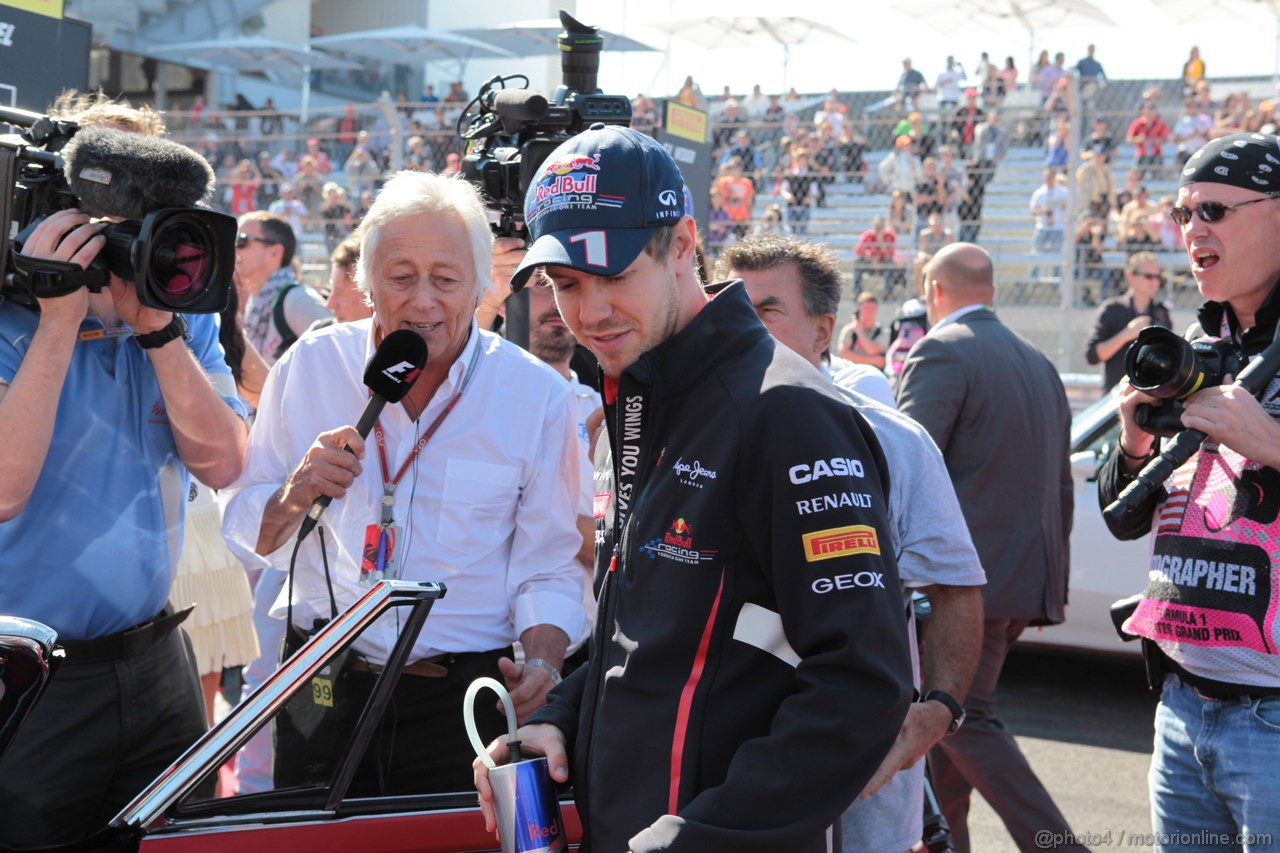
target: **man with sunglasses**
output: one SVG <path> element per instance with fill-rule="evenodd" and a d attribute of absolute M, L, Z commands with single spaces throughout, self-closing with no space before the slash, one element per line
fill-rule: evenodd
<path fill-rule="evenodd" d="M 1153 533 L 1149 584 L 1123 630 L 1142 637 L 1153 685 L 1162 691 L 1155 721 L 1155 743 L 1149 779 L 1157 851 L 1269 850 L 1280 835 L 1280 803 L 1273 791 L 1280 774 L 1280 619 L 1276 618 L 1280 588 L 1275 584 L 1280 538 L 1275 482 L 1280 461 L 1280 383 L 1273 378 L 1261 401 L 1230 384 L 1202 388 L 1187 399 L 1182 425 L 1208 434 L 1203 446 L 1138 509 L 1108 526 L 1119 539 L 1134 539 Z M 1280 205 L 1272 203 L 1280 196 L 1280 138 L 1270 135 L 1240 133 L 1214 140 L 1195 153 L 1183 168 L 1177 202 L 1170 215 L 1178 222 L 1199 291 L 1206 299 L 1197 316 L 1203 339 L 1227 341 L 1251 358 L 1272 343 L 1280 315 Z M 1108 505 L 1160 448 L 1155 438 L 1135 425 L 1136 406 L 1156 401 L 1123 381 L 1120 386 L 1122 430 L 1115 449 L 1099 473 L 1099 502 Z"/>
<path fill-rule="evenodd" d="M 263 211 L 254 211 L 241 216 L 236 242 L 236 282 L 244 297 L 245 329 L 250 341 L 270 363 L 274 363 L 313 322 L 331 316 L 322 298 L 310 288 L 298 282 L 291 266 L 297 246 L 297 236 L 286 218 Z"/>
<path fill-rule="evenodd" d="M 1164 278 L 1158 259 L 1153 253 L 1144 251 L 1130 255 L 1125 264 L 1124 275 L 1127 287 L 1127 293 L 1106 300 L 1099 306 L 1086 347 L 1086 360 L 1091 364 L 1103 364 L 1103 393 L 1114 387 L 1124 376 L 1126 355 L 1129 345 L 1143 328 L 1153 325 L 1173 328 L 1168 306 L 1155 298 Z"/>

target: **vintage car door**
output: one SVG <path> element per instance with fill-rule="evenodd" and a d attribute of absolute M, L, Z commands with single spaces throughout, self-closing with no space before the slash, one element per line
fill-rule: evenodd
<path fill-rule="evenodd" d="M 347 788 L 434 600 L 446 593 L 443 584 L 382 581 L 291 656 L 267 682 L 239 705 L 114 818 L 101 840 L 113 849 L 140 849 L 152 853 L 191 853 L 221 851 L 280 853 L 288 850 L 443 853 L 480 853 L 500 850 L 496 837 L 485 831 L 473 791 L 388 797 L 348 797 Z M 381 620 L 395 620 L 400 634 L 369 700 L 346 739 L 346 746 L 331 777 L 320 784 L 220 797 L 213 793 L 219 771 L 257 730 L 270 725 L 291 702 L 311 702 L 316 676 L 364 630 Z M 561 803 L 569 838 L 576 842 L 582 832 L 570 799 Z"/>

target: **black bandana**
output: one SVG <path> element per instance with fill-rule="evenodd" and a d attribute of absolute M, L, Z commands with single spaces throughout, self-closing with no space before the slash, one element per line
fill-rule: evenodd
<path fill-rule="evenodd" d="M 1257 133 L 1237 133 L 1211 141 L 1197 151 L 1187 162 L 1181 173 L 1180 186 L 1196 182 L 1224 184 L 1265 193 L 1280 192 L 1280 136 Z"/>

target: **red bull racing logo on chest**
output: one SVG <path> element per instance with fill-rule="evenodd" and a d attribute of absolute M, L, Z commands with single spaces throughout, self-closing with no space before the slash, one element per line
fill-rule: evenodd
<path fill-rule="evenodd" d="M 714 550 L 700 549 L 695 548 L 693 532 L 689 524 L 682 518 L 677 518 L 662 537 L 652 539 L 640 549 L 652 559 L 660 557 L 689 565 L 694 565 L 713 560 L 718 552 Z"/>

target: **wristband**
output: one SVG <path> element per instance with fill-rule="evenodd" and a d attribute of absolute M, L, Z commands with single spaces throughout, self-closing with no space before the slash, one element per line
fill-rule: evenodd
<path fill-rule="evenodd" d="M 932 690 L 927 692 L 921 697 L 920 702 L 937 701 L 944 705 L 952 715 L 952 722 L 946 734 L 952 734 L 962 725 L 966 717 L 966 713 L 962 705 L 946 692 L 938 690 Z"/>
<path fill-rule="evenodd" d="M 142 349 L 153 349 L 164 345 L 175 339 L 186 336 L 187 330 L 187 325 L 181 314 L 174 313 L 169 324 L 159 330 L 150 333 L 134 335 L 134 339 Z"/>
<path fill-rule="evenodd" d="M 544 670 L 550 675 L 554 686 L 561 683 L 562 677 L 558 669 L 544 659 L 538 658 L 525 660 L 526 666 L 533 666 Z"/>
<path fill-rule="evenodd" d="M 1122 443 L 1118 441 L 1117 446 L 1120 453 L 1130 460 L 1141 462 L 1145 462 L 1153 459 L 1156 455 L 1156 450 L 1154 444 L 1150 451 L 1145 455 L 1135 455 L 1125 450 Z"/>

